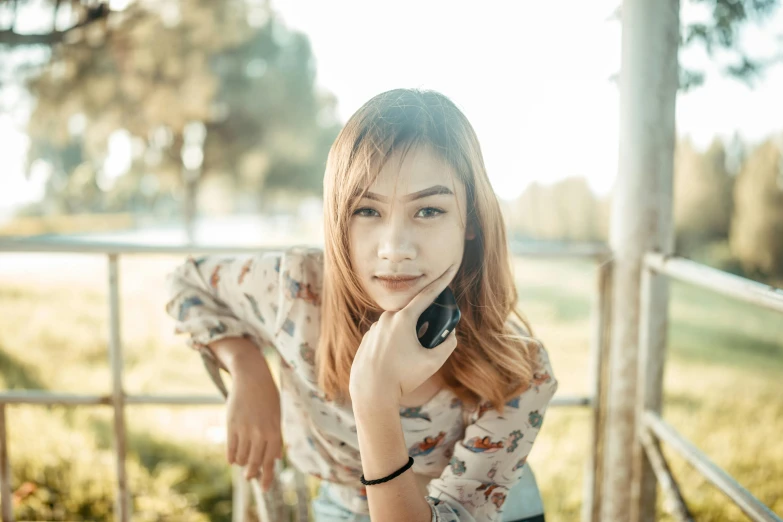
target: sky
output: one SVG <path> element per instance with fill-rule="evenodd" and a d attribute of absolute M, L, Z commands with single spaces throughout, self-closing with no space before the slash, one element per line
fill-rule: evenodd
<path fill-rule="evenodd" d="M 609 78 L 619 70 L 621 23 L 610 19 L 618 0 L 568 0 L 560 2 L 442 1 L 413 2 L 409 0 L 381 3 L 352 0 L 271 0 L 272 6 L 290 27 L 303 31 L 310 38 L 316 61 L 318 86 L 337 95 L 339 116 L 344 122 L 363 102 L 383 91 L 400 86 L 436 89 L 450 97 L 465 113 L 478 133 L 491 182 L 499 198 L 515 199 L 530 182 L 550 183 L 571 176 L 584 176 L 598 195 L 611 191 L 617 168 L 619 89 Z M 707 71 L 707 85 L 678 96 L 676 121 L 679 135 L 689 135 L 698 147 L 705 147 L 717 136 L 728 137 L 736 133 L 752 143 L 783 130 L 783 64 L 770 67 L 754 88 L 721 75 L 703 52 L 697 49 L 681 54 L 682 61 Z M 0 185 L 0 211 L 40 196 L 42 175 L 28 183 L 21 172 L 27 143 L 21 123 L 0 113 L 0 156 L 4 167 Z M 751 25 L 743 31 L 742 44 L 754 57 L 783 52 L 783 13 L 779 12 L 764 26 Z M 684 2 L 683 20 L 696 20 L 705 14 Z"/>

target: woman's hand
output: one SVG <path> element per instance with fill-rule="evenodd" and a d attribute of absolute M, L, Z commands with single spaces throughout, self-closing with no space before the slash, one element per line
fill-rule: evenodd
<path fill-rule="evenodd" d="M 262 485 L 264 491 L 268 490 L 274 477 L 274 463 L 276 458 L 282 458 L 282 444 L 280 402 L 279 393 L 263 355 L 257 352 L 257 356 L 250 356 L 241 364 L 237 364 L 232 371 L 233 385 L 227 401 L 227 458 L 229 463 L 247 466 L 245 475 L 248 480 L 258 476 L 261 469 Z"/>
<path fill-rule="evenodd" d="M 449 284 L 456 273 L 458 266 L 454 265 L 428 285 L 402 309 L 396 312 L 385 311 L 365 334 L 353 361 L 350 377 L 349 390 L 353 404 L 364 401 L 370 407 L 379 405 L 379 400 L 398 405 L 401 397 L 417 388 L 438 371 L 457 346 L 456 334 L 452 331 L 442 343 L 433 349 L 424 348 L 420 343 L 416 334 L 416 324 L 420 316 Z"/>

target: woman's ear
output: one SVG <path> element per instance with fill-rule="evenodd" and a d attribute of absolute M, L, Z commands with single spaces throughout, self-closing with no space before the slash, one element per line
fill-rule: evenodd
<path fill-rule="evenodd" d="M 476 235 L 475 231 L 475 227 L 473 222 L 470 222 L 466 228 L 465 239 L 467 240 L 471 240 L 475 239 Z"/>

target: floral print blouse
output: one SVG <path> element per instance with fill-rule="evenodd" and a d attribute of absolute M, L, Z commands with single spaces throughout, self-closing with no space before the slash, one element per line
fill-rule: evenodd
<path fill-rule="evenodd" d="M 283 251 L 235 258 L 210 257 L 189 259 L 168 276 L 167 312 L 176 320 L 176 332 L 190 334 L 187 343 L 200 351 L 210 343 L 229 336 L 245 336 L 261 348 L 274 347 L 281 357 L 280 386 L 283 436 L 288 457 L 299 470 L 327 481 L 344 508 L 359 514 L 369 514 L 366 492 L 359 479 L 362 472 L 355 421 L 351 405 L 326 401 L 316 382 L 314 363 L 320 328 L 320 298 L 323 270 L 323 250 L 315 248 L 291 247 Z M 557 385 L 546 350 L 539 344 L 539 362 L 529 389 L 507 402 L 502 416 L 486 401 L 476 410 L 468 410 L 450 389 L 444 388 L 423 406 L 401 408 L 400 415 L 409 455 L 415 458 L 413 472 L 431 477 L 426 498 L 433 514 L 432 521 L 492 522 L 500 520 L 507 493 L 518 481 Z"/>

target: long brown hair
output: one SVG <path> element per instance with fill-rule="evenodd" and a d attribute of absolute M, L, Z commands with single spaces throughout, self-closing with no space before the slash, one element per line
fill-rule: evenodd
<path fill-rule="evenodd" d="M 319 384 L 329 399 L 341 400 L 347 398 L 351 364 L 362 338 L 378 308 L 363 289 L 351 265 L 348 232 L 349 221 L 358 206 L 358 201 L 377 177 L 383 165 L 393 153 L 421 145 L 428 146 L 446 161 L 465 185 L 467 199 L 467 225 L 475 232 L 475 238 L 466 242 L 462 264 L 451 285 L 462 314 L 456 333 L 459 344 L 442 369 L 446 384 L 468 405 L 474 407 L 481 401 L 491 401 L 494 407 L 502 411 L 504 403 L 528 387 L 533 373 L 537 342 L 527 321 L 517 308 L 518 299 L 507 243 L 506 231 L 499 204 L 488 179 L 477 136 L 466 117 L 451 100 L 438 92 L 409 89 L 396 89 L 379 94 L 367 102 L 350 118 L 332 146 L 328 158 L 324 182 L 324 266 L 322 324 L 316 359 Z"/>

